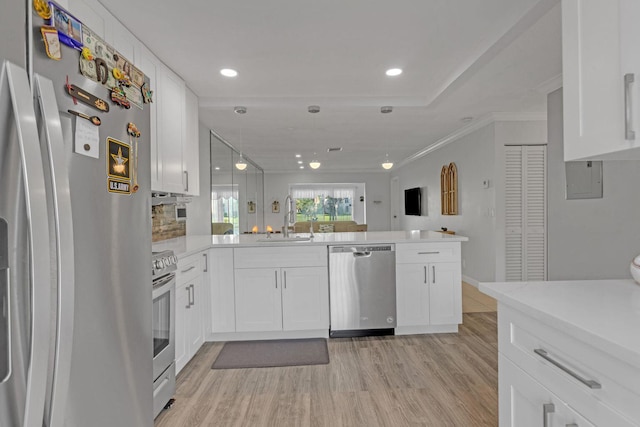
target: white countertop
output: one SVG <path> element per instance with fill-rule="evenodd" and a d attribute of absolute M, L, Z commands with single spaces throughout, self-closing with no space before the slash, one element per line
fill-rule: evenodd
<path fill-rule="evenodd" d="M 479 283 L 479 290 L 495 298 L 501 303 L 512 307 L 529 315 L 548 325 L 559 329 L 596 347 L 601 348 L 634 366 L 640 366 L 640 286 L 632 280 L 609 280 L 533 282 Z"/>
<path fill-rule="evenodd" d="M 258 240 L 266 239 L 266 234 L 220 235 L 206 235 L 186 236 L 153 243 L 152 251 L 173 250 L 177 256 L 182 257 L 213 247 L 257 247 L 280 246 L 304 246 L 346 244 L 412 243 L 455 242 L 469 241 L 467 237 L 431 231 L 412 230 L 408 231 L 353 232 L 335 233 L 315 233 L 314 238 L 309 241 L 299 242 L 277 242 L 282 238 L 282 234 L 272 234 L 273 242 L 258 242 Z M 309 233 L 296 233 L 291 236 L 309 237 Z"/>

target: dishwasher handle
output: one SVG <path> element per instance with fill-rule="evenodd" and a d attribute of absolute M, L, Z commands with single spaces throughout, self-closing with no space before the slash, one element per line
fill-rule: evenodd
<path fill-rule="evenodd" d="M 356 251 L 358 252 L 353 252 L 353 256 L 357 258 L 366 257 L 370 257 L 372 253 L 369 251 Z"/>
<path fill-rule="evenodd" d="M 329 253 L 351 253 L 355 256 L 369 256 L 376 252 L 395 252 L 395 245 L 374 245 L 372 246 L 329 246 Z"/>

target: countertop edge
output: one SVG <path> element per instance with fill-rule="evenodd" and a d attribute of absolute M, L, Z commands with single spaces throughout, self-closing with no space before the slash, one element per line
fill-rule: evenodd
<path fill-rule="evenodd" d="M 573 336 L 593 347 L 600 349 L 607 348 L 607 353 L 634 367 L 640 368 L 640 351 L 620 343 L 580 325 L 580 322 L 571 322 L 564 319 L 547 310 L 540 309 L 515 298 L 512 294 L 534 284 L 526 282 L 479 282 L 480 291 L 494 298 L 499 302 L 511 307 L 551 327 Z M 575 284 L 586 283 L 597 284 L 597 282 L 612 282 L 597 280 L 578 280 L 574 281 L 548 282 L 543 283 L 571 283 Z M 509 289 L 502 290 L 496 289 L 502 285 L 507 285 Z M 623 279 L 619 282 L 628 282 Z"/>

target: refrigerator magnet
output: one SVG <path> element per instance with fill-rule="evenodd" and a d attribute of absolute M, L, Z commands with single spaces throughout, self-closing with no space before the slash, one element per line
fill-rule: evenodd
<path fill-rule="evenodd" d="M 130 180 L 131 176 L 130 172 L 131 146 L 121 141 L 119 141 L 111 137 L 107 137 L 107 170 L 108 176 L 122 180 Z"/>
<path fill-rule="evenodd" d="M 53 27 L 47 26 L 42 26 L 41 31 L 47 56 L 51 59 L 57 60 L 61 60 L 61 48 L 57 29 Z"/>
<path fill-rule="evenodd" d="M 82 23 L 67 11 L 56 4 L 52 2 L 51 4 L 52 14 L 50 24 L 58 30 L 60 42 L 68 46 L 79 50 L 83 47 L 82 36 Z"/>
<path fill-rule="evenodd" d="M 140 89 L 143 97 L 143 100 L 144 104 L 148 104 L 153 102 L 153 92 L 150 88 L 148 84 L 149 83 L 144 82 Z"/>
<path fill-rule="evenodd" d="M 46 20 L 50 20 L 52 15 L 50 7 L 48 1 L 44 0 L 33 0 L 33 7 L 37 14 L 42 18 Z"/>

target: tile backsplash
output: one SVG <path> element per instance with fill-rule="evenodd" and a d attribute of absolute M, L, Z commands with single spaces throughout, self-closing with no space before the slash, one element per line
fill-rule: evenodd
<path fill-rule="evenodd" d="M 176 210 L 174 204 L 164 204 L 162 205 L 152 206 L 152 241 L 155 242 L 169 239 L 186 235 L 186 222 L 182 221 L 180 222 L 176 220 Z"/>

